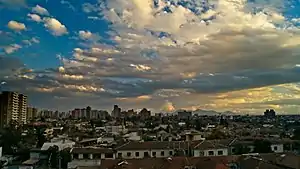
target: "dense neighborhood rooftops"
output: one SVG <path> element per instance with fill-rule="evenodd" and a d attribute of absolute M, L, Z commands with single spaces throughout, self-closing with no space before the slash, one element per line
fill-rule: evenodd
<path fill-rule="evenodd" d="M 288 168 L 300 169 L 300 161 L 299 157 L 293 154 L 264 154 L 251 157 L 252 156 L 229 156 L 207 157 L 182 157 L 160 158 L 151 158 L 139 159 L 117 160 L 104 160 L 101 164 L 101 168 L 108 169 L 151 169 L 155 168 L 164 169 L 223 169 L 230 169 L 232 165 L 239 166 L 243 169 L 256 169 L 258 165 L 260 169 L 281 169 L 285 167 Z"/>

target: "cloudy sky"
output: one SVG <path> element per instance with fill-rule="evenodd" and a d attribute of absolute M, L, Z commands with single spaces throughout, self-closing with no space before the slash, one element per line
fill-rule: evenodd
<path fill-rule="evenodd" d="M 177 109 L 206 109 L 220 111 L 231 111 L 243 113 L 261 113 L 268 108 L 273 108 L 279 113 L 300 113 L 300 2 L 296 0 L 162 0 L 0 0 L 0 72 L 1 90 L 12 90 L 22 92 L 28 95 L 30 105 L 42 108 L 65 110 L 88 106 L 99 109 L 111 109 L 114 104 L 118 104 L 125 109 L 133 108 L 138 109 L 146 107 L 156 111 L 171 111 Z"/>

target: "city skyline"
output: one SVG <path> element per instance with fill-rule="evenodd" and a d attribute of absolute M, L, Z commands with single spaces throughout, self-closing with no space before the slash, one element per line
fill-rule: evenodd
<path fill-rule="evenodd" d="M 112 110 L 113 105 L 118 105 L 124 110 L 145 108 L 156 111 L 172 111 L 180 109 L 194 110 L 199 109 L 251 113 L 262 113 L 267 109 L 274 109 L 279 114 L 294 114 L 300 111 L 300 69 L 299 65 L 300 33 L 300 2 L 293 1 L 267 0 L 211 0 L 207 1 L 195 0 L 114 0 L 104 1 L 90 0 L 83 2 L 68 0 L 51 1 L 45 0 L 0 0 L 0 39 L 0 91 L 8 90 L 23 93 L 28 96 L 30 104 L 40 108 L 65 111 L 80 107 L 90 106 L 96 109 Z"/>

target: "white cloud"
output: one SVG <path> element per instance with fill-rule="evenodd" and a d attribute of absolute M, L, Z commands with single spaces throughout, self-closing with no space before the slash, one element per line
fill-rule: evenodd
<path fill-rule="evenodd" d="M 88 16 L 88 19 L 95 20 L 100 20 L 100 18 L 96 16 Z"/>
<path fill-rule="evenodd" d="M 4 50 L 6 54 L 10 54 L 13 53 L 22 48 L 23 47 L 17 44 L 12 44 L 12 45 L 4 47 Z"/>
<path fill-rule="evenodd" d="M 61 36 L 68 33 L 67 28 L 66 29 L 65 25 L 61 24 L 61 22 L 54 18 L 48 18 L 48 17 L 43 19 L 44 21 L 44 26 L 50 30 L 53 35 L 57 36 Z"/>
<path fill-rule="evenodd" d="M 26 27 L 24 23 L 22 23 L 15 21 L 9 21 L 7 26 L 9 26 L 7 27 L 15 31 L 20 32 L 18 31 L 26 30 Z"/>
<path fill-rule="evenodd" d="M 65 5 L 69 6 L 67 7 L 74 11 L 76 10 L 74 6 L 68 1 L 64 0 L 61 0 L 60 3 L 64 5 Z"/>
<path fill-rule="evenodd" d="M 36 6 L 32 8 L 32 12 L 35 13 L 42 15 L 49 15 L 49 14 L 48 10 L 38 5 L 36 5 Z"/>
<path fill-rule="evenodd" d="M 141 65 L 140 63 L 140 65 L 130 64 L 130 66 L 135 68 L 136 70 L 141 71 L 146 71 L 151 70 L 151 67 L 145 65 Z"/>
<path fill-rule="evenodd" d="M 170 100 L 163 105 L 162 111 L 172 111 L 176 108 L 197 108 L 223 110 L 241 110 L 247 112 L 251 112 L 270 107 L 286 110 L 283 106 L 279 108 L 275 103 L 264 103 L 268 101 L 277 101 L 285 98 L 292 99 L 291 94 L 274 94 L 273 87 L 259 87 L 299 81 L 298 69 L 286 70 L 299 62 L 300 44 L 299 24 L 297 19 L 291 20 L 285 16 L 281 0 L 261 0 L 250 3 L 246 0 L 213 0 L 205 2 L 192 0 L 160 0 L 158 5 L 154 5 L 153 0 L 109 0 L 95 5 L 85 4 L 82 9 L 88 13 L 99 14 L 96 19 L 101 18 L 107 19 L 111 24 L 109 33 L 110 39 L 114 40 L 114 46 L 98 42 L 80 41 L 81 48 L 75 48 L 72 56 L 60 58 L 62 65 L 50 75 L 50 82 L 53 86 L 42 86 L 44 79 L 38 87 L 50 89 L 54 88 L 57 95 L 66 95 L 81 92 L 88 92 L 97 103 L 99 98 L 108 102 L 112 100 L 122 104 L 126 101 L 126 107 L 136 106 L 135 101 L 146 99 L 147 103 L 139 102 L 143 106 L 160 109 L 165 100 Z M 64 35 L 68 30 L 59 22 L 54 22 L 51 18 L 47 18 L 44 25 L 55 35 Z M 83 40 L 91 40 L 95 33 L 87 30 L 82 30 L 76 34 Z M 69 99 L 81 102 L 91 97 L 77 98 L 65 97 Z M 185 2 L 183 6 L 177 2 Z M 105 89 L 98 86 L 105 86 Z"/>
<path fill-rule="evenodd" d="M 40 16 L 36 14 L 29 14 L 31 13 L 27 14 L 27 16 L 28 16 L 30 20 L 37 22 L 42 22 L 42 20 Z"/>
<path fill-rule="evenodd" d="M 32 46 L 34 42 L 36 44 L 40 43 L 39 39 L 35 37 L 32 38 L 28 40 L 23 40 L 22 42 L 27 45 L 30 46 Z"/>
<path fill-rule="evenodd" d="M 101 38 L 100 37 L 98 34 L 90 32 L 91 31 L 86 31 L 82 30 L 78 32 L 78 35 L 81 40 L 87 40 L 96 42 L 97 41 Z"/>
<path fill-rule="evenodd" d="M 82 5 L 82 9 L 85 13 L 89 13 L 99 11 L 99 8 L 95 6 L 90 3 L 85 3 Z"/>
<path fill-rule="evenodd" d="M 86 40 L 92 38 L 93 34 L 89 31 L 79 31 L 79 37 L 84 40 Z"/>

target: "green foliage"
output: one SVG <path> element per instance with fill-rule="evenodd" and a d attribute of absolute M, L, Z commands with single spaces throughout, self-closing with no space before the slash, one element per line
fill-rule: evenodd
<path fill-rule="evenodd" d="M 299 127 L 295 129 L 293 133 L 294 134 L 293 139 L 296 140 L 300 140 L 300 128 Z"/>
<path fill-rule="evenodd" d="M 254 152 L 257 153 L 271 153 L 273 152 L 271 148 L 271 142 L 264 140 L 255 140 L 254 143 Z"/>
<path fill-rule="evenodd" d="M 250 148 L 248 148 L 248 147 L 241 144 L 239 144 L 234 147 L 235 151 L 233 153 L 237 155 L 246 154 L 250 153 Z"/>
<path fill-rule="evenodd" d="M 72 160 L 71 157 L 70 148 L 67 148 L 65 149 L 60 152 L 61 162 L 61 168 L 63 169 L 67 169 L 68 167 L 68 163 Z"/>
<path fill-rule="evenodd" d="M 54 145 L 54 146 L 49 147 L 48 151 L 49 163 L 52 168 L 58 168 L 58 164 L 59 150 L 58 146 Z"/>
<path fill-rule="evenodd" d="M 212 131 L 211 135 L 209 135 L 207 139 L 210 140 L 223 139 L 227 138 L 226 134 L 221 131 L 217 129 L 216 129 Z"/>
<path fill-rule="evenodd" d="M 3 154 L 13 155 L 20 146 L 21 138 L 21 132 L 14 127 L 9 127 L 11 128 L 5 128 L 2 133 L 0 141 L 0 145 L 2 148 Z"/>
<path fill-rule="evenodd" d="M 46 138 L 44 134 L 45 128 L 37 127 L 36 130 L 37 142 L 37 146 L 38 148 L 42 147 L 45 142 L 46 142 Z"/>

